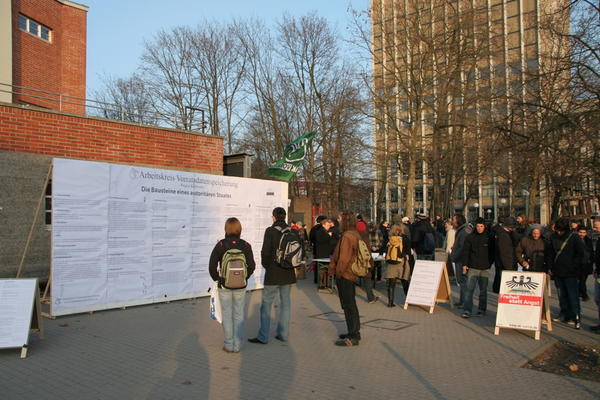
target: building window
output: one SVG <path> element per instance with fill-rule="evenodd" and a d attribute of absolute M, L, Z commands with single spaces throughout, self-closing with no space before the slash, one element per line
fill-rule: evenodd
<path fill-rule="evenodd" d="M 51 42 L 51 29 L 19 13 L 19 19 L 18 24 L 20 29 L 46 41 Z"/>
<path fill-rule="evenodd" d="M 46 187 L 45 192 L 45 226 L 47 231 L 51 231 L 52 221 L 52 180 L 50 179 Z"/>

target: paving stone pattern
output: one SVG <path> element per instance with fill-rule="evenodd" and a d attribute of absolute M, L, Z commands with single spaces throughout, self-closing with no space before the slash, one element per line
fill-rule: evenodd
<path fill-rule="evenodd" d="M 19 359 L 19 350 L 0 350 L 0 400 L 101 399 L 390 399 L 510 399 L 600 399 L 600 383 L 592 382 L 519 368 L 523 363 L 560 339 L 581 343 L 598 343 L 600 337 L 587 329 L 598 313 L 593 302 L 582 303 L 584 328 L 578 331 L 563 324 L 555 324 L 553 333 L 543 331 L 540 342 L 533 339 L 533 333 L 505 330 L 498 336 L 493 335 L 497 297 L 490 293 L 487 317 L 464 319 L 460 318 L 460 311 L 443 304 L 436 307 L 433 315 L 416 305 L 402 310 L 403 295 L 397 292 L 397 308 L 386 308 L 385 284 L 379 283 L 376 289 L 382 300 L 375 304 L 367 304 L 363 290 L 357 289 L 357 300 L 363 325 L 361 330 L 362 340 L 357 347 L 343 348 L 332 345 L 338 334 L 346 331 L 337 295 L 318 292 L 310 279 L 299 281 L 292 291 L 292 323 L 289 343 L 281 343 L 272 337 L 267 345 L 245 343 L 240 354 L 229 354 L 222 351 L 222 330 L 220 325 L 208 319 L 208 298 L 62 317 L 55 320 L 44 319 L 46 338 L 40 341 L 32 334 L 27 359 Z M 247 294 L 247 338 L 257 334 L 261 291 L 254 291 Z M 556 312 L 556 297 L 551 301 Z"/>

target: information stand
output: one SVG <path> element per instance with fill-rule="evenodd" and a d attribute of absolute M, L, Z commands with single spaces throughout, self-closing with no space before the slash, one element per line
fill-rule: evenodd
<path fill-rule="evenodd" d="M 40 298 L 37 279 L 0 279 L 0 349 L 15 348 L 21 348 L 21 358 L 25 358 L 27 354 L 28 341 L 30 330 L 37 332 L 40 339 L 43 339 L 43 330 L 41 316 Z"/>
<path fill-rule="evenodd" d="M 551 317 L 549 305 L 547 299 L 549 286 L 546 273 L 510 271 L 506 270 L 502 272 L 500 292 L 498 300 L 498 307 L 495 330 L 495 335 L 500 335 L 500 329 L 513 329 L 535 331 L 535 340 L 540 340 L 542 321 L 542 315 L 544 314 L 548 331 L 552 331 Z"/>
<path fill-rule="evenodd" d="M 436 302 L 448 302 L 452 308 L 450 285 L 445 263 L 440 261 L 430 261 L 418 260 L 416 261 L 404 307 L 405 311 L 410 304 L 429 307 L 429 313 L 433 313 Z"/>

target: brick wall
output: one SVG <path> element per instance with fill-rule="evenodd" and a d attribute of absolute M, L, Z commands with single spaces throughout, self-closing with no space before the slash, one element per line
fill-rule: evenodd
<path fill-rule="evenodd" d="M 223 170 L 223 138 L 216 136 L 196 134 L 192 132 L 119 122 L 101 118 L 87 117 L 53 111 L 37 110 L 22 106 L 0 103 L 0 150 L 27 153 L 41 154 L 59 157 L 149 166 L 221 174 Z"/>
<path fill-rule="evenodd" d="M 19 86 L 84 98 L 86 94 L 86 30 L 87 12 L 81 9 L 66 5 L 54 0 L 12 0 L 13 42 L 13 84 Z M 52 41 L 48 42 L 21 30 L 18 25 L 18 17 L 20 13 L 50 28 Z M 80 105 L 63 104 L 59 105 L 58 98 L 48 95 L 42 96 L 53 97 L 56 101 L 40 99 L 28 96 L 14 96 L 14 102 L 20 101 L 58 110 L 61 106 L 63 111 L 84 113 L 84 107 Z"/>

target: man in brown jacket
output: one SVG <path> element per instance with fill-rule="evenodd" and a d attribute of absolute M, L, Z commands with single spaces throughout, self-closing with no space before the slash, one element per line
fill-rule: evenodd
<path fill-rule="evenodd" d="M 362 238 L 356 230 L 356 218 L 353 213 L 345 212 L 340 215 L 340 227 L 342 235 L 334 251 L 328 272 L 330 276 L 335 275 L 337 288 L 341 306 L 344 311 L 348 333 L 339 335 L 340 340 L 334 343 L 339 346 L 354 346 L 358 345 L 361 338 L 360 333 L 360 323 L 358 310 L 355 297 L 355 282 L 359 279 L 352 271 L 351 266 L 358 254 L 359 241 Z"/>

